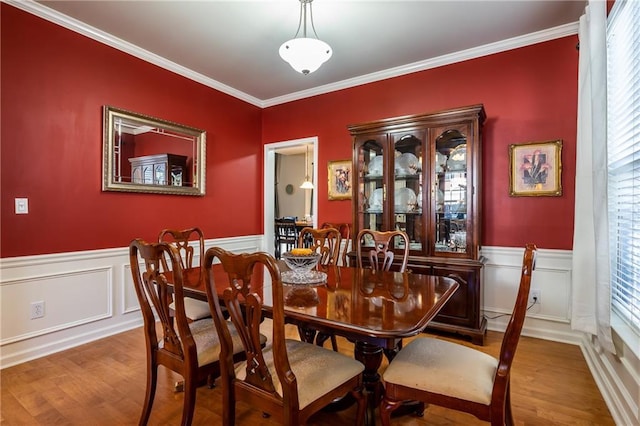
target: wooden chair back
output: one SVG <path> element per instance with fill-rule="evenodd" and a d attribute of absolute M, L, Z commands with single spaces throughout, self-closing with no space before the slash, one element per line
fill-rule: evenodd
<path fill-rule="evenodd" d="M 349 247 L 351 240 L 351 223 L 339 223 L 325 222 L 321 225 L 321 229 L 330 228 L 334 228 L 339 231 L 341 236 L 341 240 L 344 245 L 339 256 L 339 258 L 344 266 L 348 265 L 347 255 Z"/>
<path fill-rule="evenodd" d="M 284 218 L 276 218 L 274 223 L 275 237 L 275 257 L 279 260 L 281 257 L 283 245 L 286 251 L 296 247 L 298 240 L 298 232 L 296 226 L 296 222 L 295 218 L 282 217 Z"/>
<path fill-rule="evenodd" d="M 202 261 L 204 257 L 205 242 L 204 235 L 201 229 L 196 227 L 181 230 L 169 229 L 165 229 L 160 232 L 158 238 L 158 242 L 167 242 L 176 248 L 180 256 L 180 261 L 182 269 L 189 269 L 195 267 L 200 267 Z M 196 261 L 196 252 L 198 256 Z M 202 281 L 202 274 L 200 278 Z M 167 267 L 166 263 L 164 266 Z"/>
<path fill-rule="evenodd" d="M 309 227 L 305 227 L 300 232 L 298 239 L 298 247 L 307 247 L 320 254 L 319 265 L 337 265 L 339 257 L 341 244 L 341 237 L 340 233 L 337 229 L 333 228 L 316 229 Z"/>
<path fill-rule="evenodd" d="M 235 401 L 242 400 L 273 417 L 276 422 L 291 426 L 305 424 L 307 418 L 341 394 L 352 391 L 356 397 L 360 397 L 361 374 L 357 373 L 332 392 L 301 408 L 299 389 L 305 386 L 319 386 L 319 383 L 306 383 L 303 376 L 298 382 L 288 354 L 289 345 L 310 352 L 309 356 L 314 357 L 319 351 L 328 352 L 334 356 L 345 357 L 311 344 L 286 340 L 284 326 L 285 322 L 283 289 L 279 267 L 276 260 L 266 252 L 235 254 L 218 247 L 207 249 L 204 262 L 206 290 L 221 344 L 220 358 L 222 366 L 221 374 L 223 393 L 223 425 L 235 424 Z M 271 296 L 272 344 L 268 349 L 261 346 L 259 328 L 263 315 L 263 298 Z M 246 356 L 246 362 L 241 370 L 237 369 L 232 358 L 234 342 L 229 331 L 229 321 L 225 321 L 222 309 L 223 303 L 228 311 L 230 320 L 238 334 Z M 216 285 L 213 264 L 217 259 L 221 263 L 225 277 L 220 301 L 221 284 Z M 305 368 L 296 368 L 297 372 L 326 367 L 308 364 L 306 358 L 299 360 L 293 355 L 292 361 L 304 362 Z M 264 281 L 271 282 L 271 295 L 262 294 Z M 364 414 L 364 398 L 359 398 L 359 418 Z M 347 362 L 354 361 L 347 357 Z"/>
<path fill-rule="evenodd" d="M 205 242 L 204 235 L 201 229 L 197 227 L 181 230 L 169 229 L 165 229 L 160 232 L 158 238 L 158 242 L 165 242 L 176 248 L 180 256 L 180 263 L 184 271 L 193 268 L 197 268 L 197 273 L 192 272 L 183 275 L 185 280 L 184 284 L 191 287 L 202 288 L 204 277 L 203 269 L 200 267 L 204 257 Z M 208 302 L 187 297 L 185 300 L 187 317 L 192 320 L 202 319 L 210 316 Z M 169 271 L 167 263 L 163 261 L 163 267 Z"/>
<path fill-rule="evenodd" d="M 286 378 L 287 373 L 294 377 L 289 367 L 285 345 L 283 292 L 279 268 L 274 258 L 265 253 L 235 254 L 218 247 L 213 247 L 206 252 L 204 265 L 207 294 L 221 342 L 221 352 L 223 391 L 223 424 L 229 425 L 235 422 L 235 401 L 244 395 L 258 407 L 270 413 L 278 410 L 274 405 L 284 406 L 284 401 L 277 396 L 273 379 L 264 357 L 263 348 L 260 343 L 259 329 L 262 318 L 263 297 L 262 282 L 265 273 L 272 282 L 273 304 L 273 346 L 276 371 L 278 375 L 282 374 L 283 394 L 290 398 L 293 405 L 297 404 L 296 397 L 295 381 Z M 246 355 L 245 378 L 237 381 L 232 355 L 233 351 L 233 342 L 223 314 L 222 305 L 226 306 L 230 319 L 241 338 L 244 351 Z M 217 294 L 212 266 L 215 260 L 219 260 L 228 278 L 228 282 L 220 300 Z"/>
<path fill-rule="evenodd" d="M 191 424 L 194 412 L 197 385 L 212 375 L 219 375 L 219 366 L 217 362 L 199 365 L 198 356 L 198 348 L 185 312 L 183 270 L 178 249 L 167 243 L 147 243 L 139 238 L 130 243 L 129 251 L 131 272 L 144 323 L 143 328 L 146 342 L 147 360 L 147 389 L 140 424 L 147 424 L 150 415 L 156 388 L 158 365 L 162 365 L 184 377 L 184 388 L 185 392 L 182 419 L 182 425 Z M 202 331 L 207 327 L 214 333 L 213 323 L 209 318 L 208 323 L 199 322 L 198 329 Z M 171 272 L 171 287 L 168 282 L 165 273 L 168 267 Z M 171 301 L 170 293 L 173 293 L 174 309 L 170 309 L 169 305 Z M 158 339 L 157 330 L 161 330 L 162 335 Z M 157 328 L 156 317 L 162 326 Z"/>
<path fill-rule="evenodd" d="M 399 231 L 388 231 L 384 232 L 367 229 L 363 229 L 358 234 L 356 241 L 356 251 L 357 267 L 363 268 L 363 258 L 368 258 L 370 267 L 376 270 L 382 270 L 389 271 L 392 267 L 396 254 L 393 248 L 394 239 L 399 238 L 402 240 L 400 245 L 402 246 L 401 259 L 397 268 L 399 272 L 404 272 L 407 268 L 409 252 L 409 238 L 405 232 Z"/>
<path fill-rule="evenodd" d="M 531 284 L 532 274 L 535 268 L 537 248 L 534 244 L 528 243 L 525 247 L 523 258 L 520 281 L 513 311 L 511 317 L 504 334 L 499 357 L 499 364 L 494 383 L 494 387 L 493 396 L 496 404 L 503 403 L 509 382 L 509 376 L 513 360 L 520 338 L 527 311 Z"/>

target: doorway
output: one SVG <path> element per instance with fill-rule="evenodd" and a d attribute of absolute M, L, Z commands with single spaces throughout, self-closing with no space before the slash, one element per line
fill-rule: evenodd
<path fill-rule="evenodd" d="M 310 214 L 312 221 L 312 226 L 317 228 L 317 160 L 318 140 L 317 136 L 299 139 L 272 143 L 264 145 L 264 211 L 265 251 L 274 254 L 274 234 L 275 206 L 276 190 L 281 186 L 291 185 L 293 191 L 310 191 L 305 208 L 305 216 Z M 300 176 L 295 182 L 276 182 L 276 154 L 285 155 L 304 155 L 309 157 L 306 161 L 310 162 L 307 169 L 314 186 L 313 190 L 300 189 L 300 184 L 304 181 L 304 176 Z M 286 188 L 281 188 L 280 193 L 284 192 Z M 280 216 L 284 215 L 280 211 Z"/>

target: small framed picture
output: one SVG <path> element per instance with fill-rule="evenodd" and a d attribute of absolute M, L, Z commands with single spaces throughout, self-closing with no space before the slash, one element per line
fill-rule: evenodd
<path fill-rule="evenodd" d="M 522 144 L 513 144 L 509 146 L 510 164 L 510 175 L 509 196 L 562 196 L 561 175 L 561 162 L 562 140 L 554 140 L 552 141 L 538 142 Z"/>
<path fill-rule="evenodd" d="M 328 166 L 328 200 L 340 200 L 351 199 L 352 195 L 351 181 L 352 179 L 352 164 L 351 160 L 340 160 L 336 161 L 329 161 Z"/>

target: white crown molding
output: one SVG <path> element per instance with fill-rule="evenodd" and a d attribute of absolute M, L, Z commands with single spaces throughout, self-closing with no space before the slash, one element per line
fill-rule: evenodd
<path fill-rule="evenodd" d="M 379 81 L 408 74 L 451 64 L 506 51 L 571 35 L 578 34 L 578 22 L 575 22 L 525 35 L 441 56 L 357 77 L 273 98 L 263 101 L 263 107 L 268 107 L 305 98 Z"/>
<path fill-rule="evenodd" d="M 269 107 L 313 96 L 320 95 L 361 85 L 438 67 L 510 50 L 571 35 L 578 34 L 578 22 L 572 23 L 501 41 L 434 58 L 428 59 L 381 71 L 264 100 L 259 99 L 173 62 L 139 47 L 33 1 L 7 0 L 1 0 L 6 3 L 95 40 L 165 69 L 261 108 Z"/>
<path fill-rule="evenodd" d="M 263 107 L 263 101 L 185 67 L 114 36 L 33 1 L 3 0 L 3 2 L 85 36 L 109 46 L 187 78 L 259 107 Z"/>

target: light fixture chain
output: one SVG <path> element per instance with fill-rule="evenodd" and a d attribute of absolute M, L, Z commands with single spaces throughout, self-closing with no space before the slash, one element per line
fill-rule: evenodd
<path fill-rule="evenodd" d="M 306 37 L 306 14 L 303 12 L 307 10 L 304 6 L 303 0 L 299 0 L 301 1 L 301 5 L 299 19 L 299 25 L 295 34 L 294 39 L 299 37 L 298 36 L 301 28 L 303 24 L 303 15 L 304 17 L 304 25 L 305 27 L 303 31 L 304 32 L 303 37 Z"/>
<path fill-rule="evenodd" d="M 315 29 L 313 18 L 312 5 L 312 1 L 314 0 L 310 0 L 308 1 L 309 7 L 309 12 L 312 29 L 316 39 L 320 39 L 319 38 Z M 306 36 L 306 15 L 305 17 L 305 38 Z"/>
<path fill-rule="evenodd" d="M 301 5 L 301 9 L 303 9 L 303 37 L 306 38 L 307 36 L 307 3 L 301 0 L 302 1 Z"/>

